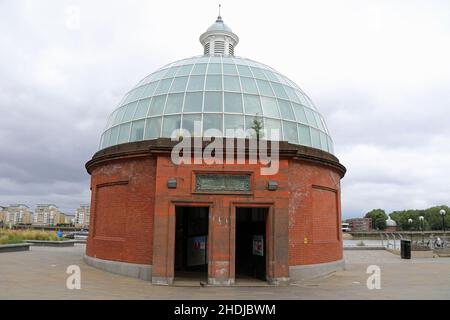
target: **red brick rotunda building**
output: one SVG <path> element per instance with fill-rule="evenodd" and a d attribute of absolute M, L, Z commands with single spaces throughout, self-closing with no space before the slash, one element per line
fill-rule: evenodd
<path fill-rule="evenodd" d="M 239 39 L 220 17 L 200 38 L 205 54 L 171 63 L 142 79 L 123 99 L 110 116 L 100 142 L 100 149 L 85 166 L 91 177 L 91 220 L 85 260 L 88 264 L 108 271 L 151 281 L 156 284 L 171 284 L 187 277 L 217 285 L 232 285 L 242 279 L 254 278 L 276 284 L 308 278 L 340 269 L 344 267 L 341 230 L 340 181 L 346 169 L 333 154 L 333 143 L 323 118 L 307 95 L 291 80 L 266 65 L 233 54 Z M 260 125 L 262 131 L 279 130 L 279 143 L 267 135 L 253 136 L 247 135 L 229 139 L 228 129 L 255 129 L 255 123 Z M 191 147 L 183 149 L 180 154 L 194 160 L 177 163 L 172 157 L 174 148 L 181 141 L 192 142 Z M 228 146 L 223 153 L 223 163 L 208 161 L 221 154 L 217 149 L 210 153 L 211 140 Z M 270 161 L 252 161 L 252 155 L 259 155 L 264 141 L 269 147 Z M 267 175 L 268 168 L 278 169 Z M 238 156 L 243 156 L 243 161 L 237 161 Z"/>

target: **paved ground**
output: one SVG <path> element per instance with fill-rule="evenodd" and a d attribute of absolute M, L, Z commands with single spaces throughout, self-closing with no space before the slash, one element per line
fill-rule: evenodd
<path fill-rule="evenodd" d="M 432 258 L 408 260 L 402 260 L 397 256 L 385 251 L 345 251 L 346 270 L 329 277 L 283 287 L 180 287 L 154 286 L 148 282 L 112 274 L 87 266 L 82 260 L 85 245 L 77 245 L 73 248 L 54 248 L 32 247 L 30 252 L 0 253 L 0 299 L 450 299 L 450 258 Z M 69 291 L 66 287 L 66 280 L 69 275 L 65 273 L 68 265 L 79 265 L 82 273 L 82 289 Z M 381 269 L 381 290 L 368 290 L 366 284 L 369 275 L 365 272 L 369 265 L 378 265 Z"/>

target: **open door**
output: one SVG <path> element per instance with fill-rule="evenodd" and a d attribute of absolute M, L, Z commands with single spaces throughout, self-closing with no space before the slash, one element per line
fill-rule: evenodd
<path fill-rule="evenodd" d="M 175 246 L 175 280 L 177 278 L 206 280 L 208 268 L 207 246 L 208 240 L 208 207 L 176 207 L 176 223 Z"/>
<path fill-rule="evenodd" d="M 266 281 L 266 226 L 267 222 L 268 208 L 238 208 L 236 210 L 236 231 L 235 254 L 235 268 L 236 278 L 254 278 Z"/>

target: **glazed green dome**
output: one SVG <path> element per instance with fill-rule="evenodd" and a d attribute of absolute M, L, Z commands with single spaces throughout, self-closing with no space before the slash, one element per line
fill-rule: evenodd
<path fill-rule="evenodd" d="M 109 117 L 101 139 L 100 149 L 119 144 L 136 141 L 155 139 L 161 137 L 170 137 L 175 129 L 183 128 L 193 133 L 193 121 L 202 121 L 203 132 L 210 128 L 219 129 L 222 133 L 227 129 L 241 128 L 245 130 L 251 128 L 253 119 L 257 116 L 263 121 L 265 129 L 280 128 L 280 139 L 295 144 L 304 145 L 333 153 L 333 145 L 324 120 L 308 96 L 292 81 L 266 65 L 244 58 L 232 56 L 216 56 L 204 55 L 181 60 L 165 66 L 141 80 L 132 90 L 127 93 L 118 106 Z"/>

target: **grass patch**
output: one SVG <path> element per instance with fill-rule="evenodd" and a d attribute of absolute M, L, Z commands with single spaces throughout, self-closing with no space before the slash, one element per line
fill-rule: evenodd
<path fill-rule="evenodd" d="M 13 244 L 22 243 L 28 240 L 54 241 L 64 241 L 68 239 L 62 237 L 60 238 L 58 237 L 56 232 L 41 231 L 33 230 L 12 230 L 0 229 L 0 245 L 5 244 Z"/>

